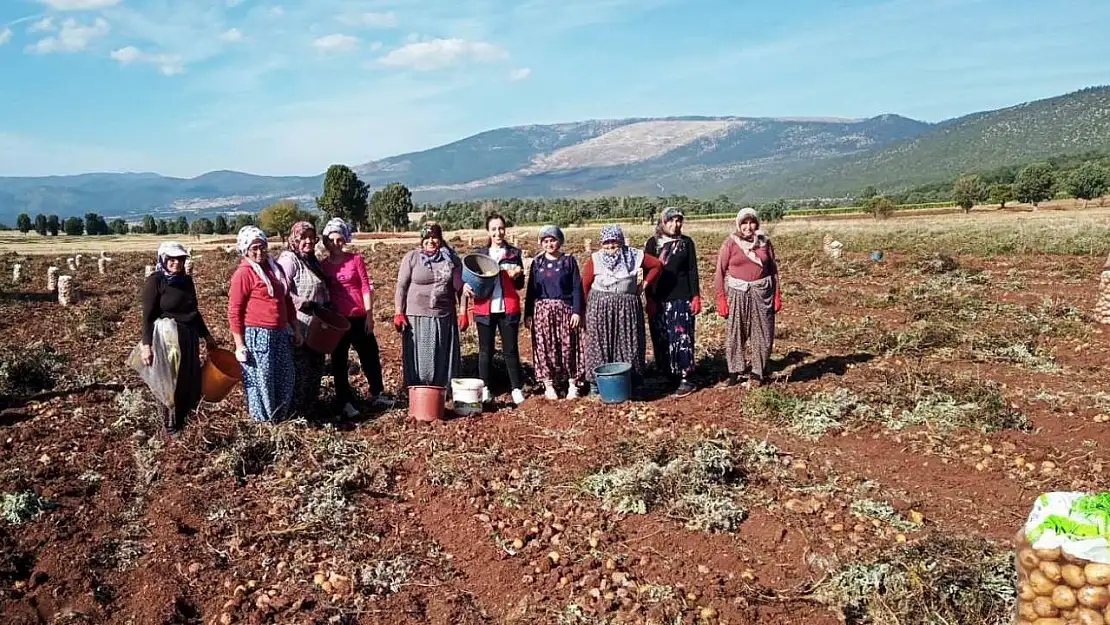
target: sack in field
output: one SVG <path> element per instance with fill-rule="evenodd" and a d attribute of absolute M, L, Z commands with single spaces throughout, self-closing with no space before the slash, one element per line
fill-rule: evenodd
<path fill-rule="evenodd" d="M 163 317 L 155 322 L 152 342 L 153 362 L 149 367 L 142 362 L 141 351 L 141 343 L 134 348 L 125 363 L 136 371 L 150 389 L 156 400 L 168 408 L 174 408 L 174 396 L 181 358 L 176 321 Z"/>

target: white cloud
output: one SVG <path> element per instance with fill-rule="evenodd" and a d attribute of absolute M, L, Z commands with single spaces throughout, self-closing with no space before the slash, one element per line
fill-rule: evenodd
<path fill-rule="evenodd" d="M 334 33 L 317 38 L 313 43 L 313 46 L 320 50 L 327 51 L 346 51 L 354 49 L 358 45 L 359 39 L 356 37 L 340 33 Z"/>
<path fill-rule="evenodd" d="M 284 15 L 284 11 L 283 7 L 279 6 L 272 6 L 268 11 L 268 15 L 271 17 L 279 17 Z"/>
<path fill-rule="evenodd" d="M 119 4 L 120 0 L 38 0 L 39 2 L 57 10 L 64 11 L 92 10 L 108 8 Z"/>
<path fill-rule="evenodd" d="M 532 70 L 526 67 L 512 70 L 509 75 L 510 80 L 515 81 L 521 81 L 527 79 L 530 75 Z"/>
<path fill-rule="evenodd" d="M 13 35 L 12 29 L 6 27 L 2 30 L 0 30 L 0 45 L 3 45 L 9 42 Z"/>
<path fill-rule="evenodd" d="M 35 22 L 28 27 L 28 32 L 52 31 L 56 30 L 53 18 L 49 16 Z"/>
<path fill-rule="evenodd" d="M 391 28 L 397 26 L 397 19 L 395 13 L 391 11 L 389 12 L 366 12 L 358 14 L 344 14 L 338 17 L 339 21 L 352 26 L 359 26 L 373 28 Z"/>
<path fill-rule="evenodd" d="M 375 41 L 370 44 L 370 50 L 372 51 L 376 51 L 380 50 L 383 46 L 383 43 L 380 41 Z"/>
<path fill-rule="evenodd" d="M 74 52 L 84 50 L 92 40 L 106 36 L 110 29 L 107 21 L 99 17 L 86 26 L 71 18 L 64 21 L 57 35 L 45 37 L 32 45 L 26 47 L 27 52 L 37 54 L 45 54 L 55 52 Z"/>
<path fill-rule="evenodd" d="M 242 40 L 243 36 L 242 32 L 237 28 L 230 28 L 222 33 L 220 36 L 220 39 L 227 42 L 236 42 Z"/>
<path fill-rule="evenodd" d="M 127 65 L 137 62 L 144 62 L 157 66 L 160 72 L 168 77 L 184 72 L 185 66 L 183 59 L 179 55 L 163 54 L 148 54 L 134 46 L 127 46 L 111 52 L 110 57 L 123 65 Z"/>
<path fill-rule="evenodd" d="M 490 61 L 508 58 L 508 53 L 504 49 L 490 43 L 478 41 L 469 41 L 458 38 L 439 38 L 422 41 L 413 41 L 391 51 L 377 61 L 382 65 L 397 67 L 408 67 L 419 70 L 430 70 L 444 67 L 468 60 Z"/>

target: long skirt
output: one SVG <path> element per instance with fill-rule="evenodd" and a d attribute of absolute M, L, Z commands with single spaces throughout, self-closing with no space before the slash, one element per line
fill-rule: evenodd
<path fill-rule="evenodd" d="M 461 370 L 461 351 L 459 331 L 454 316 L 448 315 L 443 317 L 409 316 L 407 326 L 402 337 L 403 378 L 405 387 L 417 385 L 431 385 L 449 388 L 451 378 L 458 376 Z"/>
<path fill-rule="evenodd" d="M 660 303 L 658 308 L 650 320 L 652 340 L 656 365 L 671 375 L 684 379 L 693 372 L 695 361 L 694 341 L 695 323 L 695 316 L 690 309 L 690 302 L 686 300 L 673 300 Z"/>
<path fill-rule="evenodd" d="M 247 396 L 249 412 L 253 420 L 266 422 L 281 420 L 287 417 L 292 404 L 295 376 L 292 341 L 288 329 L 276 329 L 256 327 L 245 327 L 244 342 L 248 352 L 247 361 L 242 363 L 244 392 Z"/>
<path fill-rule="evenodd" d="M 768 372 L 768 365 L 773 345 L 775 315 L 773 309 L 773 282 L 767 279 L 764 284 L 751 282 L 748 289 L 744 290 L 728 287 L 727 292 L 729 315 L 727 322 L 726 347 L 726 357 L 730 374 L 740 374 L 747 371 L 749 361 L 752 374 L 761 380 Z"/>
<path fill-rule="evenodd" d="M 588 298 L 586 314 L 586 330 L 588 337 L 586 351 L 586 378 L 593 383 L 596 379 L 594 369 L 603 364 L 618 362 L 631 363 L 636 376 L 642 376 L 645 370 L 646 335 L 643 305 L 639 295 L 618 293 L 592 292 Z"/>
<path fill-rule="evenodd" d="M 576 328 L 571 328 L 570 321 L 574 311 L 571 305 L 559 299 L 541 299 L 536 301 L 532 323 L 533 359 L 537 379 L 544 381 L 582 380 L 584 375 L 581 324 Z"/>
<path fill-rule="evenodd" d="M 199 357 L 199 336 L 191 326 L 176 322 L 180 357 L 180 362 L 174 392 L 174 407 L 171 409 L 158 403 L 159 414 L 167 431 L 173 433 L 184 427 L 187 415 L 198 406 L 201 398 L 201 363 Z"/>
<path fill-rule="evenodd" d="M 321 382 L 325 368 L 325 356 L 303 345 L 292 349 L 295 374 L 292 402 L 292 413 L 307 417 L 315 412 L 321 386 Z"/>

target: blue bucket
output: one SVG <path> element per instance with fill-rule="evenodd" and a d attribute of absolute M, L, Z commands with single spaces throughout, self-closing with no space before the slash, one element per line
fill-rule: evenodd
<path fill-rule="evenodd" d="M 499 264 L 492 258 L 487 255 L 472 253 L 465 255 L 462 259 L 462 277 L 465 283 L 469 285 L 474 292 L 476 300 L 487 300 L 492 294 L 500 272 Z"/>
<path fill-rule="evenodd" d="M 884 255 L 882 250 L 873 250 L 871 253 L 871 257 L 873 261 L 878 262 L 882 261 Z"/>
<path fill-rule="evenodd" d="M 609 363 L 598 366 L 594 370 L 598 391 L 602 402 L 609 404 L 621 403 L 629 400 L 631 394 L 632 380 L 632 365 L 628 363 Z"/>

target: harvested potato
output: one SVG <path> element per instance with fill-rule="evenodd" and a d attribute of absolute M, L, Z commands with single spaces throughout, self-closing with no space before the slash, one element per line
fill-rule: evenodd
<path fill-rule="evenodd" d="M 1050 596 L 1057 585 L 1045 577 L 1038 569 L 1030 573 L 1028 582 L 1038 596 Z"/>
<path fill-rule="evenodd" d="M 1074 608 L 1077 604 L 1077 600 L 1074 590 L 1065 585 L 1060 585 L 1055 588 L 1051 596 L 1051 601 L 1054 606 L 1062 610 Z"/>
<path fill-rule="evenodd" d="M 1044 561 L 1056 561 L 1060 559 L 1062 555 L 1062 550 L 1059 548 L 1054 548 L 1050 549 L 1035 549 L 1034 553 L 1039 560 Z"/>
<path fill-rule="evenodd" d="M 1060 565 L 1052 561 L 1043 561 L 1039 563 L 1038 568 L 1049 580 L 1055 583 L 1060 583 L 1062 579 L 1061 569 Z"/>
<path fill-rule="evenodd" d="M 1027 581 L 1022 581 L 1019 587 L 1019 600 L 1031 602 L 1037 595 Z"/>
<path fill-rule="evenodd" d="M 1067 625 L 1066 621 L 1061 618 L 1039 618 L 1034 621 L 1032 625 Z"/>
<path fill-rule="evenodd" d="M 1074 621 L 1080 625 L 1105 625 L 1105 620 L 1100 612 L 1089 608 L 1081 608 L 1077 611 Z"/>
<path fill-rule="evenodd" d="M 1074 564 L 1065 564 L 1060 569 L 1063 580 L 1067 585 L 1075 589 L 1079 589 L 1086 585 L 1086 580 L 1083 572 L 1083 568 Z"/>
<path fill-rule="evenodd" d="M 1106 587 L 1089 585 L 1080 589 L 1077 593 L 1077 599 L 1080 605 L 1088 608 L 1103 609 L 1110 605 L 1110 592 Z"/>
<path fill-rule="evenodd" d="M 1036 620 L 1039 616 L 1034 609 L 1032 601 L 1020 601 L 1018 608 L 1018 613 L 1020 618 L 1031 621 Z"/>
<path fill-rule="evenodd" d="M 1031 548 L 1020 549 L 1018 556 L 1018 560 L 1021 566 L 1028 571 L 1031 571 L 1037 569 L 1039 564 L 1037 557 Z"/>
<path fill-rule="evenodd" d="M 1084 568 L 1084 574 L 1088 584 L 1095 586 L 1105 586 L 1110 585 L 1110 565 L 1098 563 L 1089 563 Z"/>
<path fill-rule="evenodd" d="M 1053 603 L 1050 597 L 1038 596 L 1032 603 L 1033 609 L 1038 617 L 1055 617 L 1059 615 L 1059 610 Z"/>

